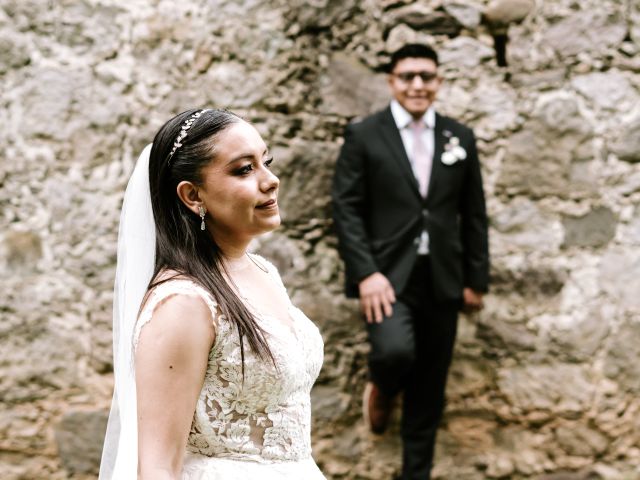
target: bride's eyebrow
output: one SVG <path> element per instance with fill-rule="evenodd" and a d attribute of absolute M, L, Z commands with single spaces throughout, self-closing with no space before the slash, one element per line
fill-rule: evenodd
<path fill-rule="evenodd" d="M 255 157 L 253 153 L 243 152 L 231 158 L 226 164 L 230 164 L 241 160 L 253 160 Z M 266 147 L 262 154 L 262 158 L 268 155 L 269 151 L 268 147 Z"/>
<path fill-rule="evenodd" d="M 250 153 L 242 153 L 238 155 L 229 160 L 228 163 L 229 164 L 242 160 L 248 159 L 252 160 L 254 159 L 254 155 Z"/>

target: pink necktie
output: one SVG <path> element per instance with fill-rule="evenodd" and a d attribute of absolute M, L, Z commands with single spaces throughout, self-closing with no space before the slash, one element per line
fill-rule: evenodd
<path fill-rule="evenodd" d="M 419 190 L 422 196 L 426 198 L 428 188 L 431 170 L 432 158 L 431 152 L 429 152 L 423 140 L 423 132 L 427 129 L 423 121 L 415 121 L 410 124 L 413 135 L 413 166 L 413 170 L 419 185 Z"/>

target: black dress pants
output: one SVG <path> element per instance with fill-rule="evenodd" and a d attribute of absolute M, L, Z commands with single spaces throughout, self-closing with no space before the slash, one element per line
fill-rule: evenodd
<path fill-rule="evenodd" d="M 371 349 L 369 357 L 370 379 L 387 395 L 395 395 L 404 390 L 401 433 L 403 444 L 403 461 L 402 480 L 429 480 L 433 461 L 436 433 L 444 407 L 446 381 L 456 335 L 458 313 L 460 301 L 439 302 L 434 300 L 428 256 L 419 256 L 405 290 L 398 295 L 391 317 L 385 317 L 381 324 L 367 324 L 368 334 Z"/>

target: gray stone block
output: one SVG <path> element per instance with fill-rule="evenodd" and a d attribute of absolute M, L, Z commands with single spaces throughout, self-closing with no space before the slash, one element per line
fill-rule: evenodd
<path fill-rule="evenodd" d="M 614 213 L 609 209 L 605 207 L 597 207 L 581 217 L 576 218 L 567 216 L 563 217 L 563 224 L 565 231 L 563 246 L 567 248 L 576 246 L 579 247 L 600 247 L 605 246 L 614 238 L 617 225 L 617 219 Z"/>
<path fill-rule="evenodd" d="M 55 429 L 55 437 L 59 455 L 66 470 L 73 474 L 98 474 L 99 467 L 108 416 L 108 412 L 103 410 L 85 411 L 72 410 L 64 414 L 60 422 Z"/>

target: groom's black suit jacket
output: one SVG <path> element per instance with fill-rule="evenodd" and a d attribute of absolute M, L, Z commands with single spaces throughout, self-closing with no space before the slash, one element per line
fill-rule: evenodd
<path fill-rule="evenodd" d="M 489 263 L 486 210 L 480 168 L 473 131 L 450 118 L 436 114 L 434 156 L 427 198 L 423 199 L 389 107 L 346 127 L 345 138 L 336 166 L 332 192 L 334 221 L 339 242 L 339 250 L 346 267 L 346 294 L 350 297 L 358 297 L 358 284 L 364 277 L 379 271 L 387 277 L 398 294 L 402 291 L 409 277 L 417 255 L 417 240 L 424 227 L 429 236 L 430 262 L 435 298 L 439 300 L 460 300 L 464 286 L 484 293 L 488 287 Z M 441 161 L 445 145 L 455 136 L 467 153 L 467 158 L 448 166 Z"/>

